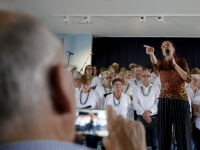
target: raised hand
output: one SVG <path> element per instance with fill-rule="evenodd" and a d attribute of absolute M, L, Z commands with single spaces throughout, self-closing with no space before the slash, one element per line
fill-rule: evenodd
<path fill-rule="evenodd" d="M 142 46 L 146 48 L 146 54 L 150 55 L 154 55 L 154 51 L 155 51 L 153 47 L 146 45 Z"/>
<path fill-rule="evenodd" d="M 107 137 L 103 138 L 103 144 L 107 150 L 146 150 L 146 145 L 145 132 L 144 127 L 141 122 L 137 121 L 127 120 L 125 120 L 122 116 L 116 117 L 115 113 L 110 105 L 106 107 L 107 112 L 107 116 L 108 122 L 107 128 L 109 132 L 109 137 Z"/>

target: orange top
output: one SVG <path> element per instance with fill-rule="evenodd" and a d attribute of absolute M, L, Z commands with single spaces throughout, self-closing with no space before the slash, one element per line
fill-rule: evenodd
<path fill-rule="evenodd" d="M 181 100 L 189 101 L 188 98 L 185 87 L 185 82 L 186 82 L 190 83 L 192 78 L 189 70 L 188 65 L 185 59 L 177 58 L 179 59 L 175 59 L 177 65 L 185 71 L 187 72 L 187 78 L 188 79 L 184 80 L 182 78 L 174 67 L 170 63 L 163 60 L 157 60 L 157 64 L 153 64 L 154 69 L 159 70 L 160 72 L 161 90 L 159 98 L 167 98 Z"/>

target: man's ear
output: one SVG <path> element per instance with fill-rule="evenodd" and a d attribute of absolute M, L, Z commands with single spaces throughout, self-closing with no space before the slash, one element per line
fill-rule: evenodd
<path fill-rule="evenodd" d="M 74 93 L 72 87 L 72 80 L 70 75 L 62 65 L 55 66 L 51 73 L 51 78 L 52 96 L 52 103 L 54 108 L 56 112 L 61 114 L 66 113 L 74 113 L 75 109 L 75 102 Z"/>

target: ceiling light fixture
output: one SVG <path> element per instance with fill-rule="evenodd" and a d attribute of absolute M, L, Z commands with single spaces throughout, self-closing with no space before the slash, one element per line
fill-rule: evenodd
<path fill-rule="evenodd" d="M 162 16 L 160 17 L 158 17 L 158 22 L 160 23 L 164 22 L 164 17 Z"/>
<path fill-rule="evenodd" d="M 90 17 L 88 16 L 86 17 L 84 17 L 84 22 L 86 23 L 90 23 Z"/>
<path fill-rule="evenodd" d="M 69 16 L 65 17 L 63 17 L 63 19 L 64 23 L 68 23 L 69 21 Z"/>
<path fill-rule="evenodd" d="M 140 18 L 140 22 L 142 23 L 146 22 L 146 17 L 144 16 Z"/>

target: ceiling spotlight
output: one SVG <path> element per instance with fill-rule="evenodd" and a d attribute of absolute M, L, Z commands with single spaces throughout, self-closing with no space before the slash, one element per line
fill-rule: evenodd
<path fill-rule="evenodd" d="M 146 17 L 144 16 L 140 18 L 140 22 L 142 23 L 146 22 Z"/>
<path fill-rule="evenodd" d="M 69 21 L 69 16 L 65 17 L 63 17 L 63 19 L 64 23 L 68 23 Z"/>
<path fill-rule="evenodd" d="M 158 17 L 158 22 L 160 23 L 164 22 L 164 17 L 162 16 L 160 17 Z"/>
<path fill-rule="evenodd" d="M 84 17 L 84 22 L 86 23 L 90 23 L 90 17 L 88 16 L 89 17 Z"/>

